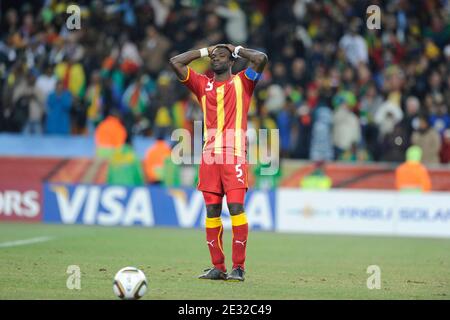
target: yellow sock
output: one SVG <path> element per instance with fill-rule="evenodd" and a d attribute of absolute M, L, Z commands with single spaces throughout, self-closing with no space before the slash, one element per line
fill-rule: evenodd
<path fill-rule="evenodd" d="M 242 225 L 247 224 L 247 218 L 245 212 L 240 213 L 242 214 L 231 216 L 232 226 L 238 226 Z"/>
<path fill-rule="evenodd" d="M 222 222 L 220 217 L 210 218 L 207 217 L 206 220 L 206 228 L 216 228 L 222 226 Z"/>

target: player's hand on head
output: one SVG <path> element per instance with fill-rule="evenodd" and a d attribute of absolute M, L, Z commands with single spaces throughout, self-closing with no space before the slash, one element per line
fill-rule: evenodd
<path fill-rule="evenodd" d="M 212 53 L 214 50 L 218 45 L 211 45 L 213 46 L 209 46 L 208 49 L 208 56 L 210 57 Z"/>
<path fill-rule="evenodd" d="M 225 45 L 231 52 L 232 53 L 233 53 L 235 49 L 235 46 L 231 44 L 227 44 Z"/>

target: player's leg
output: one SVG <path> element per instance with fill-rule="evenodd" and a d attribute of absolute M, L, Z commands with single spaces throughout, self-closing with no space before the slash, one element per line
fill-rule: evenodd
<path fill-rule="evenodd" d="M 232 251 L 233 271 L 228 275 L 228 280 L 244 281 L 244 274 L 246 254 L 246 249 L 248 237 L 248 223 L 244 208 L 244 204 L 246 189 L 241 188 L 239 189 L 234 189 L 227 191 L 226 195 L 227 197 L 227 201 L 232 223 Z"/>
<path fill-rule="evenodd" d="M 210 279 L 217 280 L 226 278 L 226 274 L 225 259 L 223 251 L 223 242 L 222 238 L 223 234 L 223 228 L 221 219 L 223 192 L 220 177 L 220 173 L 217 169 L 217 165 L 201 163 L 199 170 L 199 181 L 198 188 L 203 194 L 206 206 L 207 214 L 205 223 L 206 227 L 206 239 L 208 248 L 210 253 L 211 261 L 214 267 L 210 269 L 205 270 L 205 273 L 198 278 L 202 279 Z"/>
<path fill-rule="evenodd" d="M 203 192 L 204 197 L 207 211 L 206 226 L 207 244 L 210 251 L 212 262 L 215 267 L 225 272 L 226 268 L 224 263 L 223 242 L 222 238 L 223 236 L 223 227 L 221 219 L 222 206 L 222 202 L 223 196 L 219 194 L 207 192 Z"/>
<path fill-rule="evenodd" d="M 203 192 L 204 199 L 206 204 L 207 213 L 206 222 L 206 239 L 208 248 L 210 253 L 211 261 L 214 267 L 210 269 L 205 270 L 205 273 L 198 278 L 202 279 L 222 280 L 226 279 L 225 257 L 223 251 L 223 242 L 222 238 L 223 234 L 223 227 L 221 219 L 222 201 L 223 196 L 220 194 L 208 192 Z"/>
<path fill-rule="evenodd" d="M 245 196 L 248 186 L 248 166 L 245 161 L 245 158 L 234 157 L 232 163 L 222 165 L 221 170 L 221 177 L 223 186 L 227 199 L 227 204 L 230 212 L 232 223 L 232 231 L 233 235 L 232 244 L 232 251 L 233 269 L 228 278 L 231 280 L 238 280 L 243 281 L 244 270 L 245 266 L 246 250 L 248 235 L 248 225 L 246 215 L 244 209 L 244 204 Z"/>

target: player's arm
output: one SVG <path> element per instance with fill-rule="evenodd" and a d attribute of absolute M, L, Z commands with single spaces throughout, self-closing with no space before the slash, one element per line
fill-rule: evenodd
<path fill-rule="evenodd" d="M 241 57 L 249 60 L 250 62 L 249 67 L 258 73 L 261 73 L 264 69 L 264 68 L 268 61 L 268 58 L 266 54 L 262 52 L 252 49 L 244 48 L 240 46 L 236 47 L 232 45 L 228 45 L 231 51 L 235 57 Z"/>
<path fill-rule="evenodd" d="M 188 65 L 193 61 L 197 59 L 202 57 L 209 56 L 214 48 L 214 46 L 210 46 L 210 47 L 197 50 L 191 50 L 170 58 L 170 65 L 176 74 L 178 78 L 182 81 L 186 80 L 188 76 Z"/>

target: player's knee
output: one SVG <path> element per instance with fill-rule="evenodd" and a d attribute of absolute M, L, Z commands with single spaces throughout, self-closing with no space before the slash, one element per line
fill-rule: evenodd
<path fill-rule="evenodd" d="M 216 218 L 221 216 L 222 206 L 222 204 L 208 204 L 210 205 L 206 205 L 207 213 L 207 217 L 210 218 Z"/>
<path fill-rule="evenodd" d="M 228 203 L 228 208 L 231 216 L 232 215 L 238 215 L 244 212 L 244 208 L 243 204 L 239 203 Z"/>

